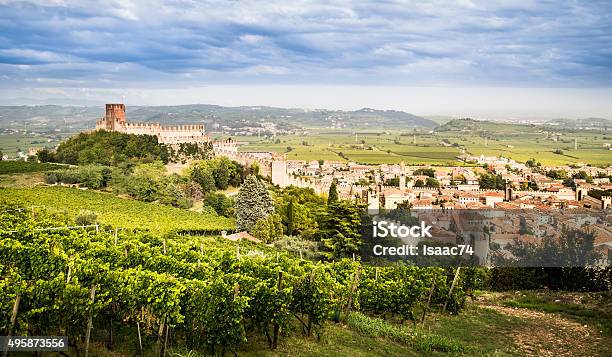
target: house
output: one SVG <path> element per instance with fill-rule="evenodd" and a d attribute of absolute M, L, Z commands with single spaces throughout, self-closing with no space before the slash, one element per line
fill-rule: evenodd
<path fill-rule="evenodd" d="M 504 201 L 504 193 L 502 192 L 486 192 L 484 195 L 485 201 L 485 205 L 491 207 L 495 207 L 495 203 L 499 203 Z"/>
<path fill-rule="evenodd" d="M 238 241 L 242 239 L 243 239 L 256 243 L 262 243 L 261 241 L 245 231 L 240 232 L 229 235 L 226 235 L 224 230 L 222 233 L 222 237 L 228 239 L 232 241 Z"/>

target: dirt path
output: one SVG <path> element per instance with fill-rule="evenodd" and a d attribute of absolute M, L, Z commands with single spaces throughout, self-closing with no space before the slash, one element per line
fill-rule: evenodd
<path fill-rule="evenodd" d="M 584 325 L 555 313 L 545 313 L 522 308 L 505 307 L 482 302 L 481 307 L 492 309 L 504 315 L 516 317 L 524 321 L 524 325 L 511 331 L 511 335 L 521 354 L 529 356 L 600 356 L 601 346 L 596 347 L 604 342 L 599 332 L 592 326 Z"/>

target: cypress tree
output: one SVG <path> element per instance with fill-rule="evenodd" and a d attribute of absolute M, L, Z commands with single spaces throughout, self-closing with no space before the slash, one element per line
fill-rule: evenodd
<path fill-rule="evenodd" d="M 328 194 L 328 202 L 327 200 L 328 205 L 338 201 L 337 185 L 336 180 L 333 180 L 330 186 Z"/>
<path fill-rule="evenodd" d="M 287 235 L 291 236 L 293 235 L 294 219 L 294 211 L 293 213 L 294 205 L 293 199 L 292 197 L 289 201 L 287 209 Z"/>
<path fill-rule="evenodd" d="M 251 231 L 258 220 L 266 218 L 274 212 L 274 202 L 267 189 L 264 183 L 260 181 L 253 175 L 248 175 L 245 180 L 236 196 L 235 204 L 236 218 L 236 223 L 238 231 Z"/>

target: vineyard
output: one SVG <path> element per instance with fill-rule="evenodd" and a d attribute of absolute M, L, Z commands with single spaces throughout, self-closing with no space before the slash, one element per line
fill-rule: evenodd
<path fill-rule="evenodd" d="M 40 172 L 53 170 L 66 167 L 66 165 L 55 164 L 51 163 L 25 162 L 23 161 L 0 161 L 0 175 L 8 174 Z"/>
<path fill-rule="evenodd" d="M 0 331 L 17 335 L 67 335 L 72 350 L 87 351 L 93 342 L 112 350 L 114 344 L 130 335 L 132 347 L 143 355 L 162 355 L 176 347 L 220 355 L 234 353 L 252 338 L 265 338 L 270 349 L 277 348 L 279 341 L 291 335 L 316 338 L 324 337 L 329 324 L 344 323 L 360 326 L 366 321 L 382 321 L 376 317 L 397 321 L 404 325 L 396 339 L 422 352 L 467 352 L 465 345 L 427 333 L 413 326 L 431 310 L 445 310 L 455 315 L 463 305 L 469 281 L 456 277 L 454 269 L 402 267 L 371 267 L 352 260 L 316 263 L 249 242 L 231 242 L 219 237 L 196 237 L 114 230 L 110 227 L 61 228 L 75 225 L 67 216 L 43 210 L 33 212 L 18 206 L 5 205 L 0 207 Z"/>
<path fill-rule="evenodd" d="M 10 189 L 0 188 L 0 203 L 15 202 L 27 207 L 36 206 L 42 206 L 60 211 L 66 211 L 70 217 L 75 217 L 81 210 L 87 210 L 96 213 L 101 223 L 117 228 L 149 230 L 153 232 L 162 233 L 173 231 L 192 231 L 215 232 L 222 230 L 232 230 L 234 226 L 233 220 L 210 213 L 203 214 L 154 203 L 147 203 L 129 199 L 120 198 L 113 195 L 89 190 L 81 190 L 64 187 L 37 187 L 29 189 Z"/>

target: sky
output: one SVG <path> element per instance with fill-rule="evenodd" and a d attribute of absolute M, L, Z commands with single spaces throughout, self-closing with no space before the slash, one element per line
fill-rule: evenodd
<path fill-rule="evenodd" d="M 129 105 L 162 105 L 200 103 L 227 105 L 264 105 L 307 108 L 356 109 L 366 107 L 403 110 L 417 114 L 502 118 L 559 117 L 612 117 L 612 1 L 390 1 L 386 0 L 338 1 L 249 1 L 129 0 L 113 1 L 14 1 L 0 0 L 0 104 L 59 104 L 88 105 L 122 101 Z"/>

